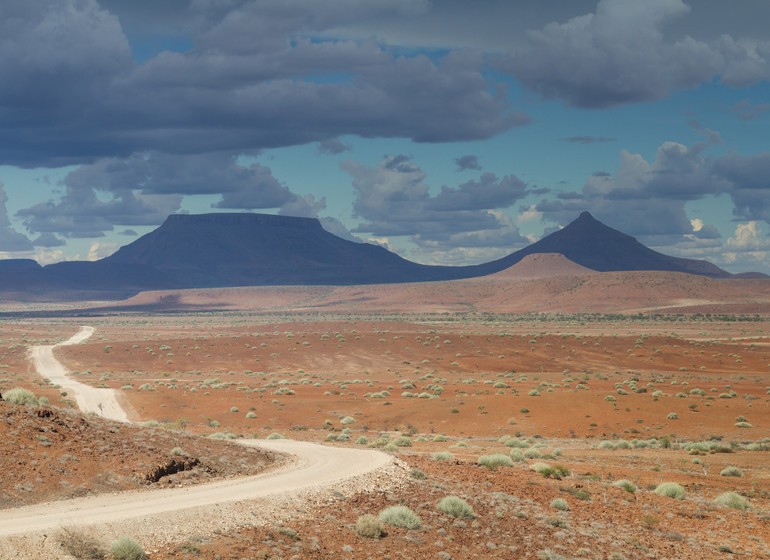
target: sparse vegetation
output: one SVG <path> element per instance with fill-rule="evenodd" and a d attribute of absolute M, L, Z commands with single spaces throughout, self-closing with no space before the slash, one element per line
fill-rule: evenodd
<path fill-rule="evenodd" d="M 27 406 L 38 406 L 38 399 L 32 392 L 26 389 L 18 387 L 16 387 L 2 393 L 3 400 L 13 404 Z"/>
<path fill-rule="evenodd" d="M 726 492 L 721 494 L 714 499 L 715 503 L 723 505 L 733 509 L 744 510 L 751 508 L 749 501 L 744 497 L 734 492 Z"/>
<path fill-rule="evenodd" d="M 107 552 L 105 545 L 95 537 L 80 529 L 64 527 L 58 537 L 58 540 L 64 550 L 69 554 L 78 560 L 100 560 L 106 558 Z"/>
<path fill-rule="evenodd" d="M 666 497 L 676 499 L 683 499 L 685 495 L 685 490 L 680 484 L 672 482 L 665 482 L 660 484 L 655 488 L 654 493 Z"/>
<path fill-rule="evenodd" d="M 381 520 L 375 516 L 370 514 L 366 514 L 359 517 L 356 522 L 356 533 L 363 537 L 375 539 L 379 539 L 383 533 L 383 526 Z"/>
<path fill-rule="evenodd" d="M 463 519 L 474 519 L 476 515 L 471 506 L 467 502 L 456 496 L 448 496 L 441 499 L 436 506 L 439 511 L 456 518 Z"/>
<path fill-rule="evenodd" d="M 111 545 L 110 549 L 114 557 L 118 560 L 145 560 L 147 557 L 143 547 L 134 539 L 126 536 L 115 540 Z"/>
<path fill-rule="evenodd" d="M 742 477 L 744 476 L 741 470 L 734 466 L 729 466 L 720 471 L 720 476 L 729 477 Z"/>
<path fill-rule="evenodd" d="M 398 505 L 389 507 L 381 511 L 378 518 L 384 523 L 397 527 L 408 529 L 418 529 L 421 525 L 421 520 L 409 507 L 402 505 Z"/>
<path fill-rule="evenodd" d="M 501 466 L 513 466 L 514 462 L 509 455 L 501 453 L 496 453 L 494 454 L 486 455 L 478 457 L 478 463 L 487 468 L 494 470 Z"/>

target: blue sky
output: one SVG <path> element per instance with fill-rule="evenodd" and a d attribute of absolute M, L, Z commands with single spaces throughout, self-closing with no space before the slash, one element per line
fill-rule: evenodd
<path fill-rule="evenodd" d="M 103 257 L 161 224 L 169 213 L 262 212 L 318 217 L 327 229 L 344 237 L 380 243 L 410 259 L 431 264 L 472 264 L 504 256 L 569 223 L 583 211 L 669 255 L 707 259 L 732 272 L 770 269 L 770 3 L 752 0 L 726 4 L 720 0 L 557 0 L 545 2 L 433 0 L 5 0 L 0 9 L 0 187 L 0 258 L 35 258 L 42 263 Z"/>

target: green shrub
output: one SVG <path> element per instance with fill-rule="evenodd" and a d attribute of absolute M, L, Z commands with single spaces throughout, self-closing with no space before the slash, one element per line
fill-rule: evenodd
<path fill-rule="evenodd" d="M 624 489 L 626 492 L 633 493 L 635 492 L 635 485 L 629 480 L 625 479 L 621 479 L 614 482 L 613 485 Z"/>
<path fill-rule="evenodd" d="M 748 422 L 738 422 L 734 424 L 736 425 L 735 426 L 739 428 L 751 428 L 754 426 Z"/>
<path fill-rule="evenodd" d="M 567 501 L 562 498 L 557 498 L 552 501 L 550 506 L 561 511 L 569 511 L 570 507 Z"/>
<path fill-rule="evenodd" d="M 525 460 L 525 458 L 523 452 L 519 449 L 515 448 L 511 450 L 510 455 L 512 461 L 517 462 L 521 462 Z"/>
<path fill-rule="evenodd" d="M 418 469 L 415 468 L 410 470 L 410 476 L 413 478 L 417 480 L 423 480 L 427 479 L 427 475 L 422 471 Z"/>
<path fill-rule="evenodd" d="M 675 499 L 683 499 L 685 495 L 685 491 L 683 487 L 677 483 L 671 482 L 665 482 L 660 484 L 655 488 L 654 492 L 659 495 Z"/>
<path fill-rule="evenodd" d="M 535 462 L 530 465 L 529 468 L 535 472 L 542 473 L 551 469 L 550 465 L 546 463 L 542 462 Z"/>
<path fill-rule="evenodd" d="M 743 474 L 740 469 L 734 466 L 729 466 L 722 470 L 720 473 L 721 476 L 730 477 L 743 477 Z"/>
<path fill-rule="evenodd" d="M 112 543 L 111 547 L 111 551 L 117 560 L 145 560 L 146 556 L 145 551 L 139 543 L 130 537 L 122 537 Z"/>
<path fill-rule="evenodd" d="M 437 505 L 437 509 L 441 512 L 456 518 L 463 519 L 474 519 L 476 515 L 471 506 L 467 502 L 456 496 L 447 496 L 440 500 Z"/>
<path fill-rule="evenodd" d="M 392 442 L 395 446 L 400 447 L 410 447 L 412 446 L 412 442 L 408 437 L 404 436 L 401 436 L 397 438 Z"/>
<path fill-rule="evenodd" d="M 355 444 L 356 443 L 358 445 L 368 445 L 369 443 L 369 441 L 367 437 L 365 436 L 359 436 L 356 440 Z"/>
<path fill-rule="evenodd" d="M 751 507 L 749 501 L 744 497 L 734 492 L 726 492 L 721 494 L 715 498 L 714 502 L 734 509 L 743 510 L 750 509 Z"/>
<path fill-rule="evenodd" d="M 433 453 L 432 458 L 434 460 L 443 461 L 447 461 L 453 459 L 454 457 L 452 453 L 444 451 L 445 452 L 439 452 Z"/>
<path fill-rule="evenodd" d="M 377 539 L 381 537 L 383 532 L 383 528 L 382 523 L 378 517 L 370 514 L 366 514 L 358 517 L 356 524 L 356 533 L 363 537 Z"/>
<path fill-rule="evenodd" d="M 446 442 L 447 440 L 446 436 L 439 434 L 438 434 L 433 437 L 433 441 L 436 442 Z"/>
<path fill-rule="evenodd" d="M 378 518 L 384 523 L 397 527 L 408 529 L 418 529 L 421 525 L 421 520 L 411 509 L 403 505 L 399 505 L 389 507 L 381 511 Z"/>
<path fill-rule="evenodd" d="M 251 419 L 257 418 L 257 416 L 253 411 L 246 413 L 246 418 Z"/>
<path fill-rule="evenodd" d="M 354 418 L 350 416 L 347 416 L 343 418 L 342 417 L 341 424 L 346 425 L 350 424 L 355 423 L 355 419 Z"/>
<path fill-rule="evenodd" d="M 2 395 L 3 400 L 17 405 L 34 406 L 38 406 L 38 400 L 32 391 L 17 387 L 11 389 L 4 393 Z"/>
<path fill-rule="evenodd" d="M 667 415 L 667 419 L 671 420 L 678 419 L 679 419 L 678 414 L 673 412 Z"/>
<path fill-rule="evenodd" d="M 171 449 L 170 454 L 176 456 L 180 456 L 185 455 L 185 453 L 181 447 L 175 447 Z"/>
<path fill-rule="evenodd" d="M 282 439 L 286 439 L 284 436 L 279 433 L 275 432 L 274 432 L 269 435 L 268 435 L 266 439 L 271 440 Z"/>
<path fill-rule="evenodd" d="M 478 463 L 487 468 L 494 470 L 500 466 L 513 466 L 513 461 L 509 455 L 501 453 L 496 453 L 494 454 L 486 455 L 478 457 Z"/>

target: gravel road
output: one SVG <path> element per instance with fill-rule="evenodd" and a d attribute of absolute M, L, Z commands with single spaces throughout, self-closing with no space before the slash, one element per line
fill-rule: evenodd
<path fill-rule="evenodd" d="M 63 528 L 86 528 L 103 538 L 112 539 L 129 534 L 144 544 L 151 543 L 154 547 L 193 536 L 211 534 L 214 530 L 225 531 L 244 524 L 280 523 L 299 515 L 321 501 L 327 502 L 359 492 L 381 490 L 398 484 L 406 478 L 404 464 L 396 458 L 376 450 L 335 447 L 291 440 L 237 440 L 238 444 L 259 447 L 287 454 L 289 459 L 275 469 L 257 476 L 239 478 L 185 487 L 107 494 L 9 509 L 0 510 L 0 558 L 48 560 L 67 557 L 56 542 L 56 534 Z M 66 375 L 66 370 L 53 356 L 53 346 L 39 346 L 32 349 L 31 356 L 39 373 L 76 395 L 79 407 L 110 418 L 128 421 L 112 390 L 108 393 L 76 382 Z M 86 339 L 94 332 L 92 328 L 84 327 L 78 334 L 62 344 L 74 344 Z"/>
<path fill-rule="evenodd" d="M 36 369 L 41 376 L 49 379 L 52 383 L 57 384 L 75 400 L 80 410 L 85 413 L 92 413 L 109 419 L 128 422 L 127 414 L 118 401 L 116 390 L 105 388 L 96 388 L 79 382 L 68 375 L 69 371 L 53 356 L 55 347 L 78 344 L 91 336 L 95 330 L 91 327 L 85 325 L 76 335 L 65 341 L 55 345 L 45 345 L 32 347 L 30 352 L 31 358 Z"/>

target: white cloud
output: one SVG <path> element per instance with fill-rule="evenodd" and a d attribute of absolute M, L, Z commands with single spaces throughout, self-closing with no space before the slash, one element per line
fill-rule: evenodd
<path fill-rule="evenodd" d="M 119 247 L 118 243 L 102 242 L 93 242 L 89 249 L 86 260 L 90 261 L 94 261 L 108 256 L 115 252 Z"/>
<path fill-rule="evenodd" d="M 519 215 L 517 220 L 519 224 L 539 220 L 542 218 L 543 213 L 537 210 L 535 205 L 533 204 L 526 210 Z"/>

